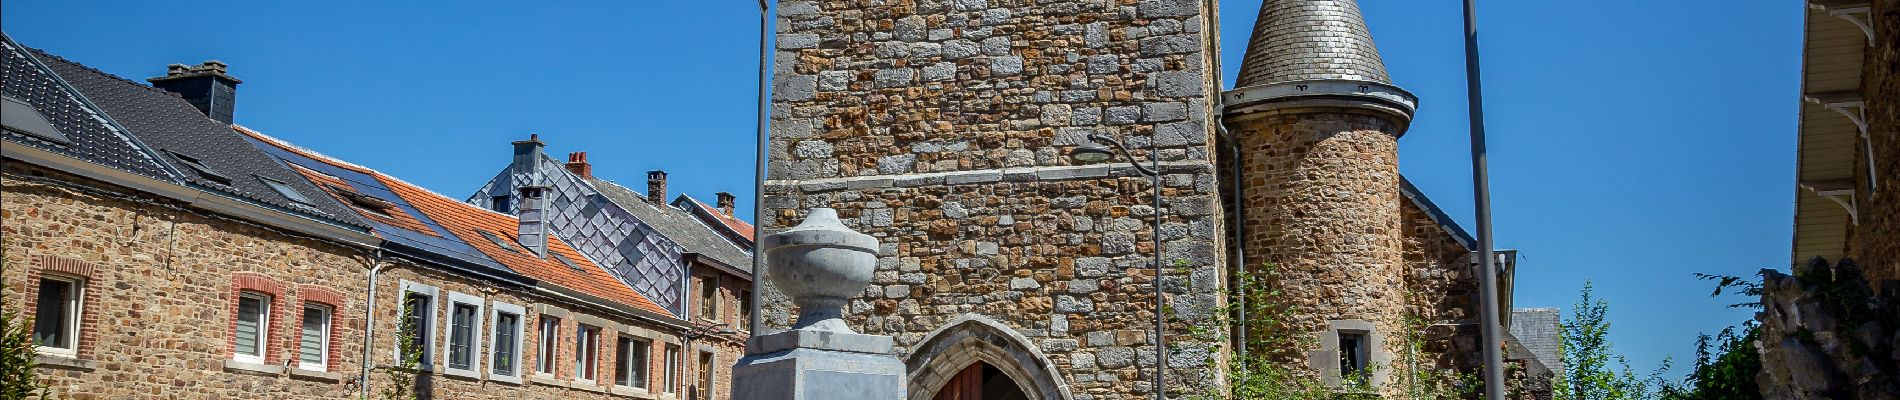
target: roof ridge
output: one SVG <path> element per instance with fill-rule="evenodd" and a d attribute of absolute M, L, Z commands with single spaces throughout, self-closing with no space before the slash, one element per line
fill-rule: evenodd
<path fill-rule="evenodd" d="M 75 66 L 97 74 L 131 84 L 136 87 L 146 90 L 174 97 L 182 97 L 181 95 L 122 77 L 76 61 L 59 56 L 38 48 L 26 46 L 20 46 L 40 55 L 46 56 L 65 63 L 70 64 Z"/>

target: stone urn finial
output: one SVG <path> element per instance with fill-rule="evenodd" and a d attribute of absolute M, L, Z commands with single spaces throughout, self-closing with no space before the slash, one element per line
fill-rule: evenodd
<path fill-rule="evenodd" d="M 766 236 L 761 243 L 768 263 L 768 278 L 773 285 L 793 300 L 802 309 L 793 329 L 851 333 L 856 333 L 842 319 L 842 310 L 849 298 L 862 292 L 871 279 L 875 270 L 878 241 L 871 236 L 854 231 L 840 222 L 833 208 L 813 208 L 801 224 L 785 231 Z"/>

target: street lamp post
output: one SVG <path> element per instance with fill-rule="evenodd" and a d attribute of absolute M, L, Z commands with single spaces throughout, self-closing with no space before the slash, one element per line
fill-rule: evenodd
<path fill-rule="evenodd" d="M 1163 271 L 1160 234 L 1162 217 L 1161 184 L 1159 173 L 1159 146 L 1151 141 L 1149 150 L 1150 166 L 1144 167 L 1138 163 L 1123 143 L 1116 139 L 1092 132 L 1088 137 L 1089 142 L 1070 151 L 1069 157 L 1079 163 L 1095 163 L 1111 160 L 1118 151 L 1138 173 L 1150 177 L 1153 200 L 1153 220 L 1151 229 L 1154 275 L 1153 279 L 1154 325 L 1156 363 L 1153 385 L 1156 400 L 1165 400 L 1164 379 L 1167 364 L 1163 291 L 1162 283 Z M 1113 151 L 1103 145 L 1113 146 Z"/>

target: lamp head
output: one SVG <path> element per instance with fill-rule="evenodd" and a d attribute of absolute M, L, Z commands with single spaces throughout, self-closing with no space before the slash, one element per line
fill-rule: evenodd
<path fill-rule="evenodd" d="M 1102 162 L 1113 158 L 1114 154 L 1111 150 L 1099 144 L 1090 142 L 1083 144 L 1069 151 L 1069 158 L 1079 164 L 1088 164 Z"/>

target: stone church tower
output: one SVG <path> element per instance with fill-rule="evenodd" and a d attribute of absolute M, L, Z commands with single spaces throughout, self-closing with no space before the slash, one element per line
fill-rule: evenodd
<path fill-rule="evenodd" d="M 1292 309 L 1290 331 L 1258 333 L 1304 335 L 1317 340 L 1318 349 L 1266 349 L 1294 364 L 1312 366 L 1329 382 L 1338 382 L 1342 374 L 1357 370 L 1375 386 L 1385 386 L 1403 349 L 1407 267 L 1402 259 L 1401 196 L 1397 140 L 1407 129 L 1417 103 L 1412 95 L 1392 85 L 1355 1 L 1266 0 L 1261 7 L 1234 90 L 1225 93 L 1225 125 L 1238 142 L 1241 208 L 1248 231 L 1234 242 L 1245 249 L 1244 265 L 1252 271 L 1271 264 L 1273 273 L 1260 275 Z"/>
<path fill-rule="evenodd" d="M 1410 123 L 1417 99 L 1391 84 L 1354 0 L 1265 0 L 1234 91 L 1219 92 L 1213 0 L 921 0 L 902 2 L 785 0 L 778 7 L 770 161 L 762 225 L 770 232 L 790 227 L 811 207 L 833 207 L 852 229 L 877 237 L 882 246 L 873 282 L 846 308 L 847 320 L 863 333 L 893 336 L 909 371 L 911 400 L 1017 399 L 1062 400 L 1145 398 L 1154 395 L 1156 284 L 1166 292 L 1169 398 L 1221 392 L 1230 338 L 1191 329 L 1212 322 L 1230 297 L 1236 270 L 1276 265 L 1267 284 L 1281 291 L 1294 314 L 1287 329 L 1302 345 L 1269 352 L 1287 364 L 1311 369 L 1332 383 L 1359 374 L 1386 393 L 1395 393 L 1407 365 L 1468 371 L 1476 358 L 1476 288 L 1470 254 L 1474 240 L 1398 174 L 1397 140 Z M 1120 139 L 1144 165 L 1150 145 L 1159 146 L 1162 202 L 1154 204 L 1149 180 L 1121 160 L 1079 165 L 1065 155 L 1093 134 Z M 761 294 L 767 328 L 788 326 L 794 311 L 769 288 Z M 1406 344 L 1408 318 L 1430 328 L 1416 353 Z M 1166 262 L 1159 280 L 1151 260 L 1158 251 Z"/>

